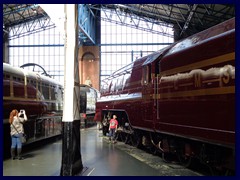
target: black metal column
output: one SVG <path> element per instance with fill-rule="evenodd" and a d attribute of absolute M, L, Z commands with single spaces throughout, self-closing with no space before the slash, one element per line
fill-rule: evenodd
<path fill-rule="evenodd" d="M 72 122 L 64 122 L 63 125 L 63 136 L 62 151 L 65 153 L 62 153 L 62 159 L 61 176 L 70 176 L 79 175 L 83 169 L 82 159 L 81 158 L 80 139 L 80 120 L 75 120 Z"/>

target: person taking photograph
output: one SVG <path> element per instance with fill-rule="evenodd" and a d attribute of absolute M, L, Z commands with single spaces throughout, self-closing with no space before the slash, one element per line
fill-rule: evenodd
<path fill-rule="evenodd" d="M 24 134 L 23 122 L 27 121 L 27 117 L 25 111 L 26 110 L 20 110 L 19 114 L 18 112 L 15 108 L 14 110 L 12 110 L 9 117 L 10 128 L 11 142 L 12 140 L 11 147 L 11 156 L 13 160 L 16 159 L 22 160 L 23 158 L 21 155 L 22 149 L 22 145 L 21 138 Z M 15 152 L 17 146 L 17 157 L 15 156 Z"/>

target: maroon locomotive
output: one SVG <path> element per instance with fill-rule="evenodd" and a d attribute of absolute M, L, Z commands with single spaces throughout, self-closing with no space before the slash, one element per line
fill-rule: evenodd
<path fill-rule="evenodd" d="M 63 86 L 58 82 L 52 78 L 43 75 L 45 71 L 42 73 L 30 71 L 22 68 L 12 66 L 3 62 L 3 108 L 4 142 L 4 158 L 7 158 L 9 155 L 9 151 L 11 142 L 10 135 L 10 126 L 8 120 L 10 112 L 14 109 L 18 110 L 23 109 L 25 110 L 28 118 L 28 120 L 24 125 L 25 132 L 28 139 L 27 144 L 31 143 L 48 138 L 60 136 L 62 132 L 62 123 L 63 101 Z"/>
<path fill-rule="evenodd" d="M 180 160 L 188 166 L 192 158 L 196 158 L 209 166 L 219 169 L 229 169 L 235 171 L 235 18 L 234 18 L 182 40 L 152 54 L 141 58 L 126 66 L 116 71 L 102 82 L 102 86 L 100 91 L 101 95 L 97 102 L 95 120 L 103 123 L 103 133 L 106 134 L 108 130 L 108 120 L 116 113 L 120 126 L 117 133 L 127 142 L 128 141 L 138 146 L 147 146 L 160 152 L 165 156 L 170 153 L 177 155 Z"/>
<path fill-rule="evenodd" d="M 28 63 L 21 66 L 23 68 L 15 67 L 3 62 L 3 103 L 4 147 L 4 158 L 8 158 L 10 155 L 10 146 L 11 142 L 10 135 L 9 114 L 14 109 L 18 110 L 23 109 L 25 110 L 28 118 L 28 120 L 24 125 L 25 132 L 27 135 L 28 140 L 26 144 L 30 144 L 41 140 L 45 140 L 50 138 L 61 137 L 62 133 L 63 98 L 64 90 L 62 84 L 50 77 L 44 69 L 44 68 L 37 64 L 33 63 Z M 80 113 L 83 127 L 86 126 L 91 126 L 96 123 L 93 119 L 95 112 L 95 106 L 96 100 L 99 95 L 98 91 L 92 87 L 80 83 Z M 33 71 L 26 70 L 25 68 L 31 66 Z"/>

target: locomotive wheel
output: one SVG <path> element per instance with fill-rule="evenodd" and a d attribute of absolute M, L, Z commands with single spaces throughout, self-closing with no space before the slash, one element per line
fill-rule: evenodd
<path fill-rule="evenodd" d="M 125 142 L 125 144 L 129 144 L 130 141 L 130 144 L 132 140 L 131 139 L 131 135 L 129 134 L 125 134 L 124 144 Z"/>
<path fill-rule="evenodd" d="M 142 135 L 139 133 L 135 131 L 130 138 L 131 138 L 132 146 L 139 148 L 143 147 L 142 146 Z"/>
<path fill-rule="evenodd" d="M 166 156 L 165 158 L 166 153 L 162 152 L 162 157 L 163 161 L 169 163 L 171 161 L 167 160 Z"/>
<path fill-rule="evenodd" d="M 164 162 L 169 163 L 176 163 L 176 156 L 174 154 L 167 152 L 162 152 L 162 158 Z"/>
<path fill-rule="evenodd" d="M 190 167 L 190 166 L 192 162 L 192 157 L 191 156 L 187 156 L 180 152 L 180 153 L 177 154 L 179 160 L 182 166 L 183 165 L 185 167 Z"/>
<path fill-rule="evenodd" d="M 158 151 L 157 151 L 156 147 L 152 147 L 151 146 L 150 151 L 153 155 L 156 155 Z"/>

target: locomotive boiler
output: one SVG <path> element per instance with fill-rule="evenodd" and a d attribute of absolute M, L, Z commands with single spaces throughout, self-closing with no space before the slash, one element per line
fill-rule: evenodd
<path fill-rule="evenodd" d="M 141 58 L 118 70 L 102 81 L 101 94 L 96 104 L 96 108 L 95 121 L 102 121 L 103 129 L 103 134 L 107 134 L 109 120 L 113 114 L 117 115 L 120 126 L 118 130 L 118 134 L 121 139 L 138 147 L 147 147 L 155 151 L 161 152 L 163 158 L 170 154 L 174 154 L 186 166 L 191 164 L 192 159 L 196 159 L 213 169 L 220 169 L 226 172 L 235 172 L 235 18 L 229 20 L 177 42 L 167 47 L 147 56 Z"/>

